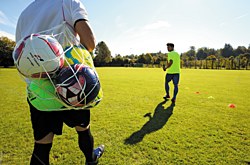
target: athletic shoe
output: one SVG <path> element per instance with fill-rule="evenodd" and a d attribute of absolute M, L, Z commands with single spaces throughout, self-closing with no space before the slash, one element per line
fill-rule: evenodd
<path fill-rule="evenodd" d="M 94 161 L 92 162 L 86 162 L 86 164 L 84 165 L 94 165 L 98 164 L 98 160 L 102 155 L 104 153 L 105 147 L 104 145 L 100 145 L 98 148 L 94 149 L 93 153 L 94 151 Z"/>
<path fill-rule="evenodd" d="M 175 102 L 177 100 L 175 99 L 171 99 L 172 102 Z"/>
<path fill-rule="evenodd" d="M 163 97 L 163 99 L 167 99 L 170 98 L 170 95 L 167 95 Z"/>

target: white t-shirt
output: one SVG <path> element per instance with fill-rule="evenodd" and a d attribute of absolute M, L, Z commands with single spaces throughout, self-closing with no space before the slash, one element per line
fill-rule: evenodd
<path fill-rule="evenodd" d="M 87 14 L 83 5 L 79 0 L 36 0 L 28 6 L 21 14 L 18 21 L 16 29 L 16 42 L 17 42 L 23 38 L 33 33 L 36 33 L 50 29 L 58 25 L 62 24 L 64 20 L 64 15 L 65 17 L 65 21 L 71 25 L 73 28 L 76 22 L 77 21 L 82 19 L 84 20 L 88 20 L 87 15 Z M 70 27 L 69 28 L 70 30 L 75 36 L 76 34 L 75 30 Z M 57 33 L 59 32 L 54 32 Z M 62 44 L 60 41 L 59 42 Z"/>
<path fill-rule="evenodd" d="M 64 20 L 71 25 L 66 25 L 68 26 L 72 34 L 76 36 L 75 30 L 71 28 L 75 25 L 76 21 L 81 20 L 87 20 L 87 14 L 83 5 L 79 0 L 36 0 L 28 6 L 21 14 L 18 20 L 16 31 L 16 43 L 23 38 L 33 33 L 37 33 L 48 30 L 59 25 L 63 24 Z M 63 36 L 58 40 L 62 46 L 63 44 Z M 54 34 L 60 33 L 62 29 L 58 29 L 58 31 L 53 31 Z M 28 84 L 32 81 L 27 78 L 25 78 L 26 83 Z"/>

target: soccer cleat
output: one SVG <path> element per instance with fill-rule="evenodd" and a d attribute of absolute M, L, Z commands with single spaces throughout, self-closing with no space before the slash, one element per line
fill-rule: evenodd
<path fill-rule="evenodd" d="M 94 165 L 98 164 L 98 160 L 102 155 L 104 153 L 105 147 L 104 145 L 100 145 L 98 148 L 94 149 L 93 153 L 94 151 L 94 161 L 90 162 L 86 162 L 85 165 Z"/>
<path fill-rule="evenodd" d="M 170 98 L 170 95 L 167 95 L 163 97 L 163 99 L 167 99 Z"/>

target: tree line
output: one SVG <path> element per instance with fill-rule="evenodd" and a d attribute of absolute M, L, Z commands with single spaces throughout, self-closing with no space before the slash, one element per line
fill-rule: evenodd
<path fill-rule="evenodd" d="M 0 66 L 4 66 L 5 68 L 9 66 L 13 66 L 14 64 L 14 62 L 12 58 L 12 53 L 16 44 L 15 41 L 13 41 L 10 39 L 6 37 L 2 37 L 4 36 L 0 37 Z"/>
<path fill-rule="evenodd" d="M 113 57 L 111 56 L 111 52 L 108 47 L 104 41 L 102 41 L 97 44 L 94 54 L 95 54 L 94 60 L 95 66 L 121 66 L 128 65 L 132 66 L 136 63 L 147 64 L 160 64 L 161 61 L 166 61 L 167 59 L 167 54 L 165 53 L 161 53 L 161 51 L 160 51 L 156 53 L 144 53 L 140 55 L 136 55 L 132 54 L 130 55 L 126 55 L 122 57 L 120 54 L 116 54 L 115 57 Z"/>
<path fill-rule="evenodd" d="M 186 62 L 186 61 L 199 60 L 210 59 L 211 57 L 211 55 L 213 55 L 215 59 L 245 59 L 249 59 L 250 51 L 250 44 L 247 49 L 245 46 L 239 46 L 235 49 L 229 44 L 225 43 L 224 48 L 218 49 L 216 50 L 212 48 L 203 47 L 198 49 L 196 53 L 195 48 L 194 46 L 190 46 L 190 50 L 186 52 L 181 54 L 182 60 Z"/>
<path fill-rule="evenodd" d="M 200 48 L 196 51 L 195 46 L 190 46 L 190 50 L 186 52 L 180 54 L 181 56 L 181 60 L 182 66 L 196 66 L 204 68 L 214 68 L 214 65 L 218 67 L 224 67 L 230 69 L 242 67 L 246 67 L 250 61 L 250 44 L 247 49 L 245 46 L 238 46 L 235 50 L 231 45 L 226 43 L 224 46 L 224 48 L 218 49 L 204 47 Z M 111 65 L 117 66 L 121 66 L 128 65 L 132 66 L 136 63 L 151 64 L 162 64 L 162 61 L 167 62 L 167 53 L 163 53 L 160 51 L 156 53 L 149 53 L 138 55 L 130 54 L 132 55 L 126 55 L 122 57 L 120 54 L 115 55 L 115 57 L 111 57 L 111 53 L 106 44 L 102 40 L 96 47 L 95 55 L 94 61 L 97 66 L 106 66 L 104 65 L 113 66 Z"/>
<path fill-rule="evenodd" d="M 190 46 L 190 48 L 187 52 L 181 53 L 181 66 L 187 67 L 196 66 L 204 68 L 208 68 L 210 66 L 214 67 L 214 65 L 219 67 L 220 66 L 226 66 L 226 64 L 230 66 L 229 69 L 236 68 L 236 66 L 246 67 L 250 61 L 250 44 L 247 49 L 245 46 L 238 46 L 235 50 L 231 45 L 226 43 L 223 48 L 217 50 L 212 48 L 204 47 L 200 48 L 196 51 L 195 46 Z M 154 53 L 148 53 L 137 55 L 132 54 L 130 55 L 126 55 L 122 57 L 120 54 L 116 54 L 115 57 L 111 57 L 111 52 L 105 42 L 102 41 L 97 44 L 95 50 L 89 54 L 91 54 L 95 64 L 95 66 L 124 66 L 126 65 L 133 66 L 138 63 L 143 64 L 153 65 L 162 64 L 163 62 L 167 62 L 167 53 L 162 53 L 161 51 Z M 13 66 L 14 62 L 12 58 L 12 53 L 14 49 L 16 43 L 8 38 L 6 37 L 0 37 L 0 56 L 1 54 L 0 62 L 0 66 L 8 67 L 9 66 Z"/>
<path fill-rule="evenodd" d="M 245 46 L 239 46 L 235 49 L 229 44 L 226 43 L 223 48 L 215 50 L 216 49 L 204 47 L 200 48 L 196 51 L 194 46 L 190 46 L 190 50 L 186 52 L 181 54 L 181 59 L 183 63 L 184 67 L 189 67 L 193 66 L 196 68 L 197 66 L 204 69 L 209 69 L 207 68 L 216 69 L 220 68 L 231 69 L 239 69 L 243 68 L 248 69 L 249 64 L 250 60 L 250 44 L 247 49 Z"/>

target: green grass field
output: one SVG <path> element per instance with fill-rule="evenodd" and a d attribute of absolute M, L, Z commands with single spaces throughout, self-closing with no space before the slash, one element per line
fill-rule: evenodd
<path fill-rule="evenodd" d="M 97 107 L 91 110 L 91 130 L 94 137 L 95 147 L 103 143 L 106 148 L 105 152 L 99 164 L 108 165 L 125 165 L 136 164 L 141 165 L 172 164 L 250 164 L 250 72 L 242 70 L 205 70 L 183 69 L 181 75 L 179 90 L 176 103 L 172 105 L 170 100 L 165 102 L 162 98 L 165 94 L 164 86 L 165 74 L 162 69 L 136 68 L 97 68 L 101 81 L 104 94 L 103 100 Z M 6 165 L 19 164 L 28 164 L 33 150 L 33 134 L 30 119 L 28 105 L 26 101 L 25 84 L 19 77 L 16 69 L 0 69 L 0 159 L 0 164 Z M 55 136 L 50 156 L 50 164 L 57 165 L 84 164 L 85 159 L 78 147 L 77 133 L 66 125 L 63 130 L 63 136 Z M 170 83 L 171 97 L 173 92 L 173 84 Z M 228 104 L 233 104 L 238 108 L 229 108 Z M 207 99 L 211 95 L 216 99 Z M 201 94 L 196 94 L 197 90 Z"/>

